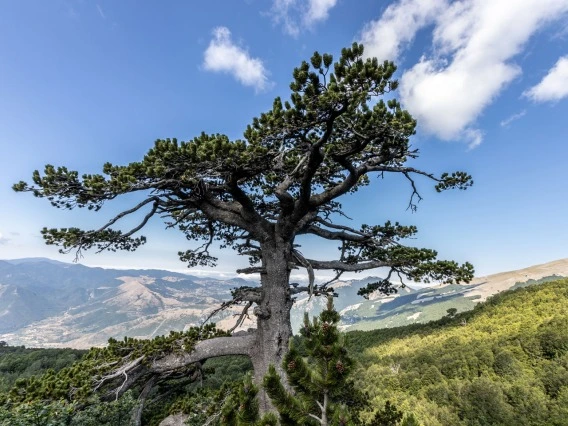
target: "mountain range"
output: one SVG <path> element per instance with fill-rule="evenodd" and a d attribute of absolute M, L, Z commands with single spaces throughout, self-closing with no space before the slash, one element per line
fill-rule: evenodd
<path fill-rule="evenodd" d="M 122 270 L 87 267 L 79 264 L 70 264 L 43 258 L 27 258 L 12 260 L 0 260 L 0 340 L 10 344 L 37 347 L 63 347 L 86 348 L 105 344 L 109 337 L 120 338 L 126 335 L 134 337 L 147 338 L 201 324 L 213 309 L 230 298 L 230 289 L 246 285 L 255 286 L 257 282 L 240 278 L 224 279 L 202 277 L 162 270 Z M 336 309 L 342 313 L 342 328 L 346 330 L 364 330 L 425 322 L 444 316 L 448 308 L 456 308 L 458 312 L 470 309 L 477 303 L 498 292 L 514 287 L 568 276 L 568 258 L 524 269 L 477 278 L 469 285 L 439 285 L 422 289 L 400 288 L 397 294 L 387 297 L 378 295 L 366 300 L 357 295 L 358 289 L 379 278 L 369 277 L 360 280 L 340 281 L 332 286 L 339 295 L 335 302 Z M 304 296 L 297 299 L 292 312 L 292 323 L 295 330 L 299 328 L 306 310 L 313 316 L 323 308 L 323 299 Z M 213 319 L 219 327 L 229 329 L 234 322 L 240 307 L 234 307 L 216 315 Z M 252 315 L 240 328 L 254 327 L 255 322 Z"/>

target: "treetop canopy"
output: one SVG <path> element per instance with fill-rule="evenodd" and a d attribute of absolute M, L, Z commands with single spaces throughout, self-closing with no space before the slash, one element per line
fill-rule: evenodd
<path fill-rule="evenodd" d="M 364 225 L 357 229 L 336 222 L 345 216 L 338 198 L 369 183 L 369 174 L 399 173 L 409 181 L 412 190 L 408 207 L 414 210 L 420 197 L 413 176 L 421 175 L 435 182 L 437 191 L 453 188 L 465 189 L 473 183 L 468 173 L 460 172 L 438 176 L 406 165 L 407 161 L 418 156 L 418 150 L 410 148 L 409 139 L 415 132 L 416 121 L 395 99 L 383 100 L 384 95 L 396 89 L 398 83 L 392 78 L 397 67 L 391 62 L 378 63 L 377 58 L 363 58 L 363 46 L 355 43 L 341 52 L 340 59 L 334 63 L 332 55 L 315 53 L 309 62 L 304 62 L 293 71 L 290 100 L 275 99 L 272 108 L 253 120 L 246 128 L 243 139 L 233 140 L 222 134 L 202 134 L 189 141 L 179 142 L 175 139 L 159 139 L 141 161 L 122 166 L 105 163 L 102 174 L 80 174 L 65 167 L 46 166 L 44 172 L 34 171 L 33 186 L 21 181 L 13 186 L 16 191 L 31 191 L 35 196 L 47 198 L 55 207 L 69 209 L 85 207 L 97 211 L 108 201 L 126 193 L 141 192 L 140 203 L 114 217 L 99 229 L 85 231 L 77 228 L 43 229 L 46 243 L 60 245 L 64 251 L 90 249 L 133 250 L 146 241 L 144 237 L 136 235 L 154 215 L 165 216 L 168 226 L 178 228 L 191 240 L 203 240 L 202 247 L 181 252 L 179 257 L 190 265 L 214 265 L 216 259 L 208 253 L 211 243 L 215 240 L 248 256 L 253 266 L 262 259 L 261 246 L 268 241 L 279 240 L 293 242 L 297 235 L 309 234 L 341 243 L 341 257 L 336 261 L 305 260 L 295 249 L 296 264 L 309 269 L 333 269 L 340 273 L 386 266 L 413 279 L 469 280 L 474 272 L 471 265 L 436 260 L 436 251 L 403 246 L 400 241 L 415 234 L 417 228 L 389 223 L 378 226 Z M 138 225 L 126 232 L 112 228 L 121 218 L 142 210 L 148 211 Z"/>

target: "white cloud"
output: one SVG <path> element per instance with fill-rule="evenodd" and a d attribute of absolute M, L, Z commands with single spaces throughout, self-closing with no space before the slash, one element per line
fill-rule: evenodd
<path fill-rule="evenodd" d="M 483 133 L 481 130 L 472 128 L 467 128 L 462 131 L 461 140 L 467 144 L 469 150 L 474 149 L 482 143 L 483 139 Z"/>
<path fill-rule="evenodd" d="M 554 66 L 542 80 L 538 84 L 526 91 L 523 95 L 536 102 L 558 101 L 563 98 L 568 96 L 568 54 L 567 56 L 561 57 Z"/>
<path fill-rule="evenodd" d="M 268 78 L 268 73 L 260 59 L 251 57 L 247 51 L 233 42 L 231 38 L 231 32 L 225 27 L 218 27 L 213 32 L 213 38 L 210 43 L 204 54 L 204 68 L 211 71 L 228 73 L 232 75 L 240 82 L 244 85 L 254 87 L 256 91 L 263 91 L 268 89 L 270 85 Z"/>
<path fill-rule="evenodd" d="M 304 29 L 312 29 L 314 25 L 327 19 L 329 15 L 329 11 L 337 4 L 337 0 L 310 0 L 306 1 L 296 0 L 273 0 L 273 2 L 270 14 L 275 22 L 282 25 L 285 32 L 290 35 L 296 36 Z"/>
<path fill-rule="evenodd" d="M 398 61 L 401 49 L 412 42 L 417 32 L 424 27 L 433 23 L 435 19 L 448 5 L 446 0 L 402 0 L 397 3 L 393 3 L 385 10 L 380 19 L 368 23 L 364 28 L 361 35 L 361 41 L 365 46 L 365 54 L 370 57 L 376 57 L 381 61 L 387 60 Z"/>
<path fill-rule="evenodd" d="M 508 127 L 512 122 L 517 120 L 521 118 L 526 115 L 526 110 L 524 110 L 520 112 L 512 115 L 509 117 L 501 121 L 500 124 L 501 127 Z"/>
<path fill-rule="evenodd" d="M 463 140 L 473 148 L 481 143 L 482 133 L 471 126 L 482 112 L 522 70 L 510 61 L 522 51 L 527 40 L 537 31 L 552 21 L 559 19 L 568 11 L 568 0 L 525 0 L 521 1 L 499 0 L 461 0 L 449 4 L 441 0 L 400 0 L 387 8 L 382 17 L 364 29 L 362 39 L 367 41 L 366 54 L 380 54 L 380 59 L 400 57 L 400 51 L 411 42 L 419 30 L 429 25 L 434 25 L 432 47 L 432 53 L 422 57 L 419 62 L 403 73 L 400 86 L 401 102 L 418 120 L 423 129 L 445 140 L 456 139 Z"/>
<path fill-rule="evenodd" d="M 308 8 L 306 13 L 303 19 L 305 24 L 309 26 L 320 21 L 324 21 L 328 18 L 329 12 L 336 4 L 338 0 L 308 0 Z"/>

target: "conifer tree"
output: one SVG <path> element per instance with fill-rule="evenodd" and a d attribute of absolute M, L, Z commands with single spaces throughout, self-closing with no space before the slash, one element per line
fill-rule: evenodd
<path fill-rule="evenodd" d="M 135 250 L 147 240 L 140 232 L 151 220 L 165 218 L 168 227 L 178 229 L 190 241 L 203 241 L 202 245 L 182 249 L 178 256 L 190 266 L 214 266 L 217 260 L 210 251 L 214 241 L 249 258 L 251 266 L 237 272 L 260 274 L 260 286 L 237 288 L 223 308 L 239 304 L 243 308 L 240 321 L 252 310 L 257 320 L 256 331 L 229 337 L 222 336 L 197 343 L 184 354 L 164 352 L 162 357 L 115 366 L 118 377 L 123 372 L 132 378 L 120 390 L 138 384 L 133 371 L 143 365 L 156 376 L 163 376 L 209 358 L 227 355 L 245 355 L 251 358 L 256 378 L 263 378 L 272 363 L 282 378 L 281 362 L 287 351 L 292 332 L 290 314 L 295 294 L 302 292 L 323 296 L 331 291 L 330 282 L 317 286 L 314 279 L 315 271 L 353 272 L 382 268 L 389 269 L 386 278 L 370 284 L 360 293 L 365 296 L 375 291 L 392 292 L 391 275 L 416 281 L 468 282 L 473 276 L 472 264 L 437 259 L 437 251 L 402 244 L 417 233 L 417 228 L 387 221 L 383 224 L 353 226 L 345 222 L 346 215 L 340 200 L 369 184 L 380 185 L 372 176 L 396 175 L 409 182 L 409 209 L 414 210 L 420 197 L 416 180 L 420 177 L 434 182 L 436 191 L 468 188 L 473 182 L 466 172 L 435 174 L 407 164 L 418 157 L 418 150 L 410 146 L 410 137 L 415 133 L 416 121 L 390 94 L 397 86 L 394 63 L 365 57 L 362 45 L 355 43 L 344 50 L 336 63 L 331 55 L 316 53 L 293 71 L 290 100 L 275 99 L 271 109 L 257 117 L 247 126 L 242 139 L 232 140 L 221 134 L 201 134 L 190 140 L 162 139 L 139 161 L 123 165 L 105 164 L 99 174 L 83 174 L 63 166 L 46 165 L 43 172 L 34 171 L 31 184 L 21 181 L 13 186 L 14 190 L 47 199 L 55 208 L 70 209 L 81 208 L 98 212 L 115 199 L 137 200 L 98 228 L 87 230 L 74 227 L 44 228 L 42 234 L 47 244 L 60 246 L 63 253 L 74 251 L 78 257 L 85 250 Z M 339 244 L 339 255 L 335 260 L 306 258 L 299 250 L 302 236 Z M 304 267 L 310 280 L 307 286 L 290 286 L 290 270 Z M 261 390 L 261 410 L 269 410 L 268 402 Z M 130 227 L 128 219 L 137 215 L 141 220 Z"/>
<path fill-rule="evenodd" d="M 332 296 L 328 296 L 327 309 L 310 323 L 307 313 L 300 333 L 304 338 L 305 356 L 291 343 L 289 351 L 284 358 L 283 365 L 292 393 L 287 390 L 273 365 L 264 379 L 264 385 L 270 398 L 280 414 L 282 425 L 299 425 L 338 426 L 358 424 L 357 412 L 361 405 L 362 394 L 356 390 L 348 377 L 354 364 L 347 352 L 343 337 L 337 327 L 340 317 L 339 313 L 334 309 Z"/>
<path fill-rule="evenodd" d="M 247 375 L 238 387 L 227 399 L 223 405 L 220 415 L 220 425 L 227 426 L 274 426 L 278 425 L 278 418 L 272 413 L 268 413 L 261 417 L 258 401 L 256 397 L 258 393 L 258 387 L 254 384 L 250 375 Z"/>

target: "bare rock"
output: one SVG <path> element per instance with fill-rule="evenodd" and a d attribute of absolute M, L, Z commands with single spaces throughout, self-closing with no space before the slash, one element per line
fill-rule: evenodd
<path fill-rule="evenodd" d="M 187 414 L 179 413 L 178 414 L 174 414 L 169 416 L 162 421 L 159 425 L 160 426 L 185 426 L 185 422 L 189 416 Z"/>

